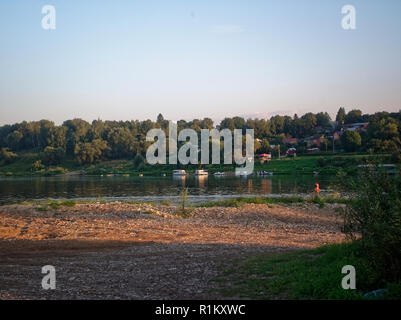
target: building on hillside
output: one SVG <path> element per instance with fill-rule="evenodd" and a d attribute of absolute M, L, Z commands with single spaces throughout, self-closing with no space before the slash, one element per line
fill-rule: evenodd
<path fill-rule="evenodd" d="M 342 132 L 335 131 L 333 134 L 334 141 L 335 140 L 340 140 L 342 133 Z"/>
<path fill-rule="evenodd" d="M 366 131 L 369 124 L 368 122 L 363 122 L 365 123 L 359 123 L 345 124 L 342 126 L 342 130 L 345 131 Z"/>
<path fill-rule="evenodd" d="M 285 138 L 283 141 L 284 144 L 289 144 L 296 145 L 298 143 L 298 139 L 296 138 Z"/>
<path fill-rule="evenodd" d="M 257 156 L 261 164 L 262 162 L 262 164 L 267 161 L 271 161 L 271 154 L 269 153 L 263 153 L 265 154 L 260 154 Z"/>
<path fill-rule="evenodd" d="M 319 134 L 320 135 L 315 135 L 305 138 L 304 139 L 307 145 L 307 148 L 309 148 L 313 146 L 315 146 L 320 149 L 321 147 L 321 146 L 325 140 L 325 138 L 324 136 Z"/>
<path fill-rule="evenodd" d="M 289 157 L 296 157 L 296 150 L 297 152 L 296 148 L 289 148 L 286 152 L 286 156 Z"/>

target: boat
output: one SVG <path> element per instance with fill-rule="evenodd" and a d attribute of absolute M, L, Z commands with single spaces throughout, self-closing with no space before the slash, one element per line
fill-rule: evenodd
<path fill-rule="evenodd" d="M 208 171 L 207 170 L 199 169 L 195 171 L 195 175 L 198 176 L 204 176 L 208 175 Z"/>
<path fill-rule="evenodd" d="M 260 171 L 255 173 L 257 174 L 255 175 L 262 176 L 273 176 L 273 172 L 264 171 Z"/>
<path fill-rule="evenodd" d="M 223 176 L 226 174 L 223 172 L 216 172 L 215 171 L 214 176 Z"/>
<path fill-rule="evenodd" d="M 185 170 L 173 170 L 173 176 L 185 176 L 187 174 Z"/>
<path fill-rule="evenodd" d="M 245 171 L 239 170 L 241 171 L 236 171 L 235 174 L 237 176 L 246 177 L 252 174 L 252 172 Z"/>

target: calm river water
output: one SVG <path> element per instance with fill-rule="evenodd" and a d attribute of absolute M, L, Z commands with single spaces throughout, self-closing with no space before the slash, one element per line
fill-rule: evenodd
<path fill-rule="evenodd" d="M 131 200 L 157 202 L 168 200 L 176 203 L 179 199 L 179 194 L 183 188 L 188 188 L 190 203 L 198 203 L 241 196 L 267 196 L 304 195 L 313 191 L 315 182 L 319 183 L 322 190 L 328 189 L 336 177 L 318 177 L 301 175 L 296 176 L 250 177 L 237 177 L 233 176 L 219 177 L 214 176 L 202 177 L 188 176 L 184 178 L 176 177 L 94 177 L 87 176 L 32 178 L 0 178 L 0 204 L 18 202 L 26 200 L 61 199 L 93 199 L 112 200 Z"/>

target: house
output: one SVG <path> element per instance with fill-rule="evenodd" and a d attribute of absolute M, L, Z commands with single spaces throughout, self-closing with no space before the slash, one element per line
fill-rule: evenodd
<path fill-rule="evenodd" d="M 259 154 L 258 156 L 259 160 L 262 164 L 267 161 L 271 161 L 271 154 L 269 153 L 267 154 Z"/>
<path fill-rule="evenodd" d="M 318 146 L 316 147 L 320 149 L 321 145 L 325 140 L 325 137 L 322 135 L 315 135 L 310 137 L 304 138 L 304 140 L 306 143 L 308 148 L 312 147 L 313 146 Z"/>
<path fill-rule="evenodd" d="M 333 139 L 335 140 L 339 140 L 341 136 L 341 132 L 335 131 L 333 134 Z"/>
<path fill-rule="evenodd" d="M 286 156 L 289 157 L 296 157 L 296 148 L 289 148 L 286 152 Z"/>
<path fill-rule="evenodd" d="M 345 124 L 342 126 L 342 130 L 345 131 L 366 131 L 369 124 L 369 122 L 365 122 L 363 123 L 359 123 Z"/>
<path fill-rule="evenodd" d="M 283 141 L 284 144 L 292 144 L 294 145 L 298 143 L 298 139 L 296 138 L 285 138 Z"/>

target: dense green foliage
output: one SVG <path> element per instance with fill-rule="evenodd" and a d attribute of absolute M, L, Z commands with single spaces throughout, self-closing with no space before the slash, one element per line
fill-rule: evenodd
<path fill-rule="evenodd" d="M 63 148 L 59 147 L 54 147 L 48 146 L 44 148 L 43 157 L 43 164 L 44 164 L 48 166 L 61 164 L 65 157 L 65 152 Z"/>
<path fill-rule="evenodd" d="M 2 160 L 4 164 L 9 164 L 15 161 L 18 157 L 18 155 L 8 150 L 10 149 L 6 148 L 2 148 L 0 151 L 0 160 Z"/>
<path fill-rule="evenodd" d="M 373 166 L 363 175 L 352 179 L 349 188 L 354 191 L 354 195 L 353 200 L 342 213 L 344 217 L 344 230 L 350 237 L 355 238 L 360 235 L 364 252 L 372 268 L 375 269 L 379 278 L 385 280 L 392 282 L 396 282 L 401 281 L 401 178 L 398 176 L 390 177 L 379 169 Z"/>
<path fill-rule="evenodd" d="M 401 178 L 397 176 L 391 176 L 381 171 L 381 167 L 372 165 L 362 174 L 347 181 L 344 186 L 353 192 L 353 196 L 345 202 L 347 207 L 339 210 L 344 219 L 343 231 L 351 238 L 352 242 L 338 245 L 325 246 L 317 249 L 287 253 L 265 255 L 243 261 L 240 268 L 227 270 L 226 275 L 218 279 L 222 283 L 230 283 L 230 287 L 221 286 L 223 291 L 227 296 L 237 296 L 249 298 L 271 299 L 366 299 L 374 295 L 364 295 L 371 291 L 382 289 L 376 298 L 387 299 L 401 299 Z M 342 275 L 341 270 L 344 265 L 354 266 L 356 271 L 356 290 L 344 290 L 341 286 Z M 269 203 L 271 199 L 248 199 L 234 199 L 221 204 L 231 206 L 246 202 L 259 203 Z M 325 199 L 314 199 L 317 203 Z"/>
<path fill-rule="evenodd" d="M 94 163 L 102 160 L 131 159 L 138 155 L 144 157 L 147 149 L 151 142 L 146 142 L 146 133 L 153 128 L 162 128 L 167 134 L 169 121 L 160 114 L 155 121 L 109 121 L 95 120 L 91 124 L 81 119 L 66 120 L 62 125 L 56 125 L 52 122 L 47 120 L 17 123 L 12 125 L 5 125 L 0 127 L 0 147 L 2 164 L 10 164 L 21 154 L 39 154 L 44 166 L 65 164 L 66 159 L 73 159 L 76 163 L 81 165 Z M 343 149 L 347 151 L 392 153 L 395 161 L 401 160 L 400 150 L 401 146 L 400 134 L 401 126 L 401 113 L 378 112 L 372 115 L 362 113 L 358 110 L 352 110 L 346 114 L 344 109 L 340 109 L 337 116 L 337 122 L 331 122 L 330 116 L 326 112 L 312 113 L 307 113 L 300 117 L 296 115 L 292 117 L 275 115 L 269 119 L 244 119 L 240 117 L 225 118 L 216 126 L 209 117 L 202 120 L 195 119 L 191 121 L 181 120 L 177 122 L 178 129 L 191 128 L 198 132 L 202 129 L 242 129 L 245 134 L 245 129 L 254 129 L 255 137 L 255 152 L 260 153 L 272 152 L 276 157 L 279 144 L 281 152 L 285 152 L 288 147 L 296 146 L 298 155 L 306 152 L 308 147 L 314 147 L 305 142 L 304 138 L 316 134 L 322 137 L 320 148 L 325 151 L 332 148 L 333 132 L 342 132 L 342 125 L 355 122 L 369 122 L 368 127 L 360 131 L 345 131 L 341 139 L 336 141 L 335 150 Z M 284 142 L 285 138 L 299 138 L 295 145 Z M 277 145 L 275 149 L 271 148 L 271 144 Z M 135 167 L 141 165 L 137 162 Z"/>
<path fill-rule="evenodd" d="M 227 297 L 234 297 L 258 299 L 366 299 L 363 294 L 381 288 L 387 288 L 382 298 L 387 299 L 401 299 L 401 283 L 387 283 L 380 281 L 374 269 L 372 269 L 363 253 L 360 242 L 354 242 L 345 244 L 324 246 L 316 249 L 292 252 L 263 255 L 243 261 L 239 261 L 235 268 L 225 270 L 225 274 L 215 280 L 220 283 L 220 289 Z M 356 290 L 344 290 L 341 286 L 341 282 L 344 275 L 341 271 L 344 265 L 353 265 L 356 270 Z M 226 286 L 227 282 L 231 285 Z"/>
<path fill-rule="evenodd" d="M 359 133 L 355 131 L 345 131 L 341 137 L 341 141 L 343 146 L 346 151 L 350 152 L 354 152 L 358 150 L 358 149 L 361 145 L 361 137 Z"/>
<path fill-rule="evenodd" d="M 300 203 L 314 203 L 319 205 L 323 207 L 325 203 L 348 203 L 349 200 L 336 197 L 332 196 L 325 197 L 313 196 L 308 198 L 293 196 L 291 197 L 239 197 L 232 199 L 216 201 L 209 202 L 198 205 L 200 207 L 214 207 L 218 206 L 225 207 L 239 207 L 244 204 L 284 204 L 284 205 Z"/>

